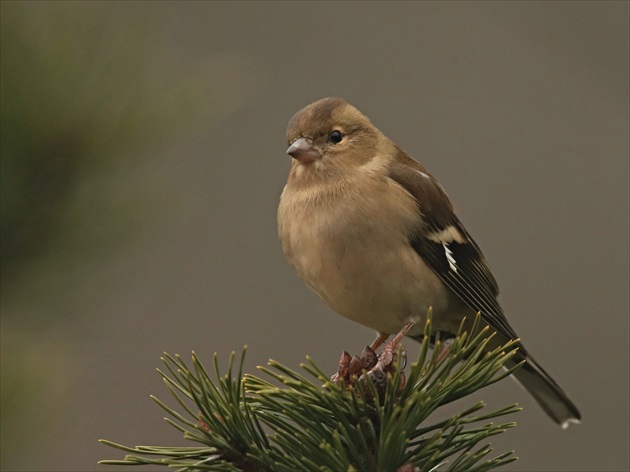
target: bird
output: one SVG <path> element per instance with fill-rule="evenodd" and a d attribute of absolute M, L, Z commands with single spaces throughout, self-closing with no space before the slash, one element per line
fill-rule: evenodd
<path fill-rule="evenodd" d="M 512 375 L 529 392 L 550 418 L 564 428 L 581 420 L 581 413 L 564 391 L 527 351 L 506 318 L 498 301 L 498 286 L 482 252 L 456 215 L 454 207 L 442 186 L 426 169 L 372 124 L 369 118 L 342 98 L 327 97 L 305 106 L 290 119 L 286 132 L 287 154 L 292 158 L 288 178 L 280 198 L 277 217 L 279 238 L 286 258 L 301 280 L 340 315 L 375 330 L 380 341 L 397 332 L 412 319 L 426 320 L 427 313 L 432 310 L 432 326 L 441 333 L 456 335 L 464 317 L 472 320 L 477 312 L 495 334 L 494 343 L 498 346 L 519 339 L 518 350 L 512 362 L 524 364 Z M 422 335 L 422 323 L 418 323 L 407 335 L 419 340 Z"/>

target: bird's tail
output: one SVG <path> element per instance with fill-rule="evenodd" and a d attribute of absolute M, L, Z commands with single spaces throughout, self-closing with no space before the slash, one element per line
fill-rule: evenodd
<path fill-rule="evenodd" d="M 580 423 L 581 415 L 577 408 L 562 389 L 529 354 L 526 354 L 526 362 L 513 374 L 517 381 L 533 396 L 536 401 L 549 416 L 564 429 L 571 423 Z"/>

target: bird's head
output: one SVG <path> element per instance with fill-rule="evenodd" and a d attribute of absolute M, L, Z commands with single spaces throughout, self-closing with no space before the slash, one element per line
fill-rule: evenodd
<path fill-rule="evenodd" d="M 338 173 L 352 169 L 369 161 L 376 155 L 380 133 L 365 115 L 341 98 L 324 98 L 309 105 L 296 113 L 289 122 L 286 135 L 289 146 L 286 153 L 294 159 L 293 167 L 302 167 L 304 172 L 328 173 L 333 172 Z"/>

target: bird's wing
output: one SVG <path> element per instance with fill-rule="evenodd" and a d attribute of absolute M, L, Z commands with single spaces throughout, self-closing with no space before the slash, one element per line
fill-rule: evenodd
<path fill-rule="evenodd" d="M 418 255 L 427 263 L 443 282 L 472 310 L 481 312 L 482 318 L 502 334 L 512 339 L 518 337 L 507 321 L 497 300 L 499 289 L 480 249 L 465 229 L 455 214 L 451 203 L 441 186 L 420 164 L 400 149 L 397 156 L 389 165 L 388 176 L 400 185 L 415 198 L 421 211 L 416 230 L 409 237 L 409 242 Z"/>

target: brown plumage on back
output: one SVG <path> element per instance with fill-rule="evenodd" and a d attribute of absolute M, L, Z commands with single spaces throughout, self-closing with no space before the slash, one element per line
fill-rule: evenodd
<path fill-rule="evenodd" d="M 288 154 L 293 158 L 287 184 L 282 194 L 278 211 L 279 234 L 285 254 L 300 278 L 339 314 L 376 330 L 383 335 L 395 334 L 410 319 L 425 319 L 428 309 L 432 307 L 434 324 L 437 330 L 454 335 L 463 318 L 480 311 L 484 320 L 497 332 L 496 344 L 518 337 L 504 316 L 497 299 L 498 287 L 481 251 L 458 219 L 444 190 L 422 165 L 409 156 L 378 130 L 366 116 L 340 98 L 327 98 L 307 106 L 292 117 L 287 130 Z M 562 390 L 521 346 L 518 356 L 528 362 L 514 375 L 550 416 L 563 427 L 580 419 L 580 413 Z M 422 333 L 417 328 L 408 335 L 416 338 Z"/>

